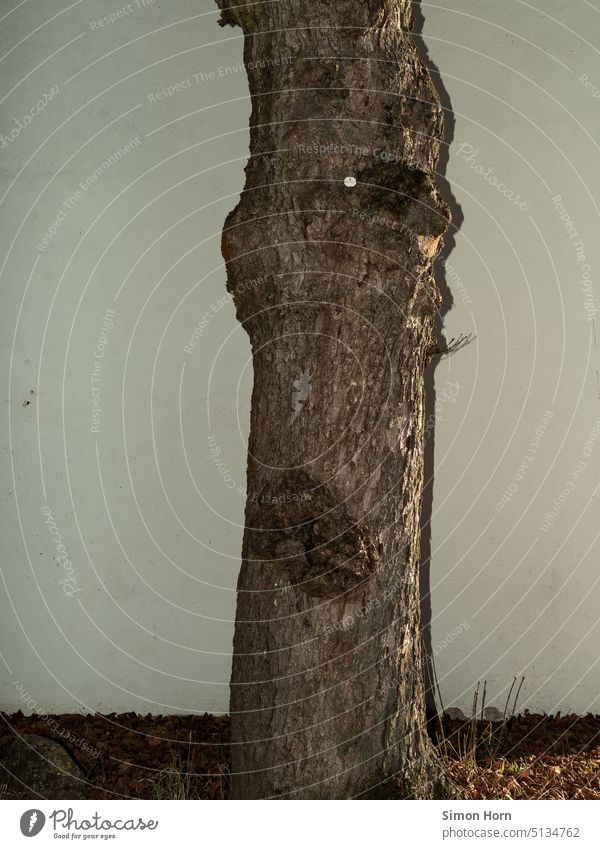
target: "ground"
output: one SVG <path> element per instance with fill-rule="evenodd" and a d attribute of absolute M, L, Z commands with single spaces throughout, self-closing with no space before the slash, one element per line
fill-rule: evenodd
<path fill-rule="evenodd" d="M 65 714 L 48 717 L 24 716 L 20 713 L 10 715 L 0 712 L 0 761 L 16 735 L 31 733 L 61 741 L 93 785 L 90 799 L 130 798 L 227 799 L 229 784 L 229 722 L 227 717 L 203 716 L 141 716 L 133 713 L 102 715 Z M 509 718 L 505 723 L 445 721 L 442 727 L 432 724 L 439 750 L 453 778 L 476 799 L 600 799 L 600 716 L 546 716 L 526 714 Z"/>

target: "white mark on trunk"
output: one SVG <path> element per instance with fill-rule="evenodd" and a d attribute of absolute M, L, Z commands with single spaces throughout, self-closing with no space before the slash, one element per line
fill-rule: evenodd
<path fill-rule="evenodd" d="M 310 394 L 312 387 L 312 380 L 313 376 L 309 369 L 300 371 L 299 377 L 294 382 L 294 390 L 292 394 L 292 414 L 290 422 L 293 423 L 302 410 L 304 405 Z"/>

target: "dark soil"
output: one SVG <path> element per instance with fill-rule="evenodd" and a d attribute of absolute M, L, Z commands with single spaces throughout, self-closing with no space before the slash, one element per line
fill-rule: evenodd
<path fill-rule="evenodd" d="M 227 717 L 203 716 L 140 716 L 133 713 L 101 715 L 65 714 L 51 717 L 25 716 L 20 713 L 9 715 L 0 713 L 0 762 L 15 736 L 31 733 L 57 740 L 62 743 L 83 771 L 89 784 L 89 799 L 127 798 L 224 799 L 229 795 L 229 721 Z M 503 723 L 478 722 L 475 737 L 471 723 L 447 719 L 437 735 L 438 745 L 453 778 L 475 798 L 495 799 L 510 798 L 600 799 L 600 716 L 555 716 L 531 715 L 526 712 Z"/>
<path fill-rule="evenodd" d="M 133 713 L 101 715 L 62 714 L 43 718 L 34 715 L 25 717 L 20 713 L 9 715 L 0 712 L 0 761 L 16 735 L 32 733 L 60 741 L 84 772 L 89 783 L 89 799 L 137 798 L 180 798 L 217 799 L 226 797 L 228 791 L 229 721 L 227 717 L 203 716 L 141 716 Z"/>

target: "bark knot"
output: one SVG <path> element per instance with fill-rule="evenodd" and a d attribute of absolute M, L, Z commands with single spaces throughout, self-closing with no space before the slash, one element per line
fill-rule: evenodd
<path fill-rule="evenodd" d="M 330 598 L 358 590 L 376 570 L 379 558 L 367 525 L 354 519 L 350 508 L 343 504 L 331 487 L 322 484 L 301 473 L 289 473 L 266 485 L 254 502 L 249 524 L 253 527 L 250 535 L 252 558 L 268 563 L 277 570 L 285 571 L 288 582 L 298 585 L 309 595 Z"/>

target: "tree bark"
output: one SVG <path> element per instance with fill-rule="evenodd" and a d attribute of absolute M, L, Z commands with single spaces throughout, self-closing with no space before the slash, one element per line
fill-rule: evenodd
<path fill-rule="evenodd" d="M 441 300 L 431 269 L 450 216 L 434 180 L 444 122 L 438 96 L 410 35 L 412 17 L 410 0 L 280 0 L 236 7 L 230 0 L 217 0 L 224 24 L 241 25 L 252 104 L 249 160 L 241 199 L 224 224 L 222 250 L 237 314 L 251 340 L 254 370 L 243 561 L 239 581 L 231 691 L 233 796 L 237 798 L 348 798 L 361 796 L 444 797 L 453 791 L 426 733 L 418 576 L 424 440 L 424 371 L 433 342 L 434 317 Z"/>

